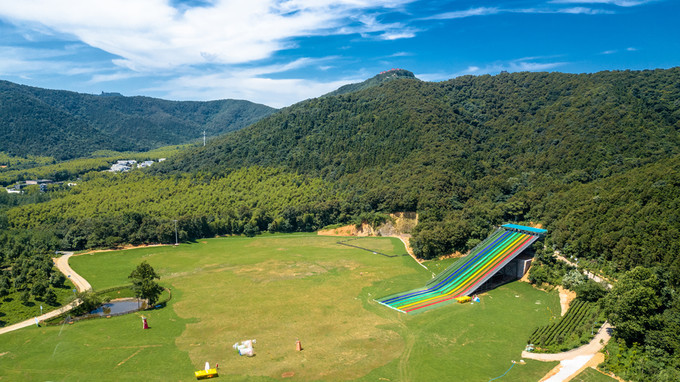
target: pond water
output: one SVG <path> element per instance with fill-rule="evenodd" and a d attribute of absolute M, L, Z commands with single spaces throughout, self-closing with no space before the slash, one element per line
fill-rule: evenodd
<path fill-rule="evenodd" d="M 104 304 L 97 309 L 90 312 L 89 314 L 94 315 L 99 315 L 103 316 L 108 315 L 132 312 L 139 310 L 145 309 L 147 308 L 146 301 L 132 298 L 134 299 L 126 299 L 114 300 Z"/>

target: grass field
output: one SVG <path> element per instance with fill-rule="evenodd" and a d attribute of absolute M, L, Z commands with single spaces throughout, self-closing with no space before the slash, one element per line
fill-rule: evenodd
<path fill-rule="evenodd" d="M 524 283 L 510 283 L 482 296 L 482 303 L 449 306 L 409 317 L 376 303 L 373 299 L 421 285 L 432 275 L 408 257 L 401 242 L 391 238 L 363 238 L 353 244 L 395 257 L 389 257 L 335 244 L 340 238 L 298 234 L 209 239 L 176 247 L 155 247 L 78 256 L 71 259 L 72 268 L 89 280 L 95 290 L 129 283 L 126 277 L 136 265 L 146 259 L 162 277 L 161 284 L 172 289 L 173 298 L 166 308 L 147 312 L 152 330 L 142 330 L 140 317 L 132 315 L 81 322 L 63 327 L 29 328 L 3 335 L 0 344 L 0 375 L 10 380 L 194 380 L 193 371 L 202 367 L 206 361 L 219 363 L 220 376 L 225 380 L 252 381 L 281 379 L 283 373 L 294 372 L 293 380 L 360 380 L 423 381 L 444 380 L 485 381 L 503 374 L 519 357 L 528 336 L 536 326 L 548 323 L 552 312 L 559 312 L 558 296 L 539 291 Z M 529 361 L 525 365 L 517 364 L 500 381 L 536 381 L 557 364 Z M 236 341 L 257 338 L 254 358 L 239 357 L 231 347 Z M 295 352 L 295 340 L 300 338 L 304 351 Z"/>
<path fill-rule="evenodd" d="M 589 367 L 584 370 L 576 376 L 570 381 L 575 382 L 614 382 L 618 380 L 601 373 L 594 369 Z"/>

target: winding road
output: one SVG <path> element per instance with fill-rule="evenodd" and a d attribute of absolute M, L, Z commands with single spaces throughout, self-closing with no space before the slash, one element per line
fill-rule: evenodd
<path fill-rule="evenodd" d="M 522 358 L 538 360 L 539 361 L 560 361 L 560 364 L 541 380 L 545 382 L 555 382 L 568 381 L 585 367 L 588 363 L 607 343 L 610 339 L 613 328 L 608 322 L 605 322 L 591 341 L 587 344 L 572 350 L 560 353 L 533 353 L 525 351 L 522 352 Z"/>
<path fill-rule="evenodd" d="M 68 263 L 68 259 L 73 255 L 73 252 L 59 252 L 64 254 L 58 258 L 53 258 L 54 263 L 58 270 L 71 280 L 79 292 L 93 289 L 88 282 L 81 276 L 72 270 Z M 57 309 L 31 319 L 26 320 L 6 327 L 0 328 L 0 334 L 6 333 L 36 324 L 36 320 L 40 322 L 57 316 L 72 309 L 81 304 L 79 299 Z"/>
<path fill-rule="evenodd" d="M 91 285 L 81 276 L 74 271 L 73 270 L 68 263 L 69 258 L 73 256 L 73 252 L 58 252 L 64 255 L 58 258 L 53 258 L 54 263 L 58 270 L 60 271 L 73 282 L 79 292 L 87 291 L 92 289 Z"/>

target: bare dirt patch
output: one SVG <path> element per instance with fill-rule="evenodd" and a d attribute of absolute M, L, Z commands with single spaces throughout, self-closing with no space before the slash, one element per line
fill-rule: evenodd
<path fill-rule="evenodd" d="M 459 258 L 464 256 L 466 255 L 458 251 L 455 252 L 451 254 L 441 256 L 437 259 L 441 260 L 455 258 Z"/>
<path fill-rule="evenodd" d="M 78 256 L 91 254 L 103 252 L 107 252 L 123 250 L 142 248 L 152 247 L 167 246 L 173 246 L 170 244 L 143 244 L 141 245 L 126 245 L 118 248 L 112 249 L 102 249 L 92 250 L 81 253 L 74 254 L 73 256 Z"/>
<path fill-rule="evenodd" d="M 559 294 L 561 310 L 561 316 L 565 315 L 571 303 L 576 297 L 576 292 L 566 289 L 561 286 L 557 287 Z"/>
<path fill-rule="evenodd" d="M 381 225 L 375 229 L 364 222 L 361 226 L 349 225 L 332 229 L 318 231 L 317 234 L 323 236 L 348 236 L 365 237 L 370 236 L 393 237 L 400 239 L 403 243 L 408 254 L 417 262 L 422 263 L 422 260 L 418 259 L 414 254 L 410 244 L 411 232 L 418 222 L 418 215 L 414 212 L 399 212 L 390 214 L 390 220 Z"/>
<path fill-rule="evenodd" d="M 357 226 L 353 224 L 345 226 L 327 230 L 322 230 L 318 231 L 318 235 L 325 236 L 355 236 L 359 237 L 368 236 L 375 236 L 375 232 L 371 226 L 363 222 L 363 225 Z"/>
<path fill-rule="evenodd" d="M 418 215 L 414 212 L 399 212 L 390 214 L 390 220 L 375 228 L 363 222 L 360 226 L 355 225 L 351 225 L 325 230 L 318 231 L 318 235 L 327 236 L 372 236 L 395 237 L 410 237 L 410 234 L 418 222 Z"/>

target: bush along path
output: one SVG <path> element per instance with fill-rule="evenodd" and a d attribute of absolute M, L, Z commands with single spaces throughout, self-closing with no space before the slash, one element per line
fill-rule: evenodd
<path fill-rule="evenodd" d="M 560 361 L 560 364 L 541 381 L 554 382 L 569 380 L 569 378 L 576 374 L 607 344 L 610 339 L 613 327 L 606 321 L 599 330 L 594 338 L 587 344 L 577 348 L 565 352 L 557 353 L 535 353 L 523 351 L 521 356 L 524 358 L 547 362 L 554 361 Z"/>
<path fill-rule="evenodd" d="M 3 334 L 33 325 L 37 325 L 39 322 L 51 319 L 71 310 L 83 303 L 79 298 L 70 303 L 57 309 L 38 316 L 0 329 L 0 334 Z M 67 278 L 73 282 L 79 292 L 87 291 L 92 289 L 91 285 L 81 276 L 72 270 L 68 263 L 68 259 L 73 255 L 73 252 L 62 252 L 64 255 L 58 258 L 53 258 L 54 263 L 58 270 L 64 274 Z"/>

